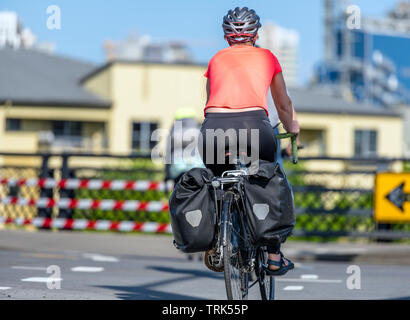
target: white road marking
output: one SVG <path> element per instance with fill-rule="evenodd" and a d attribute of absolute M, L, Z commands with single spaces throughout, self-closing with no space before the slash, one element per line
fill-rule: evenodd
<path fill-rule="evenodd" d="M 10 267 L 13 269 L 26 270 L 47 270 L 47 268 L 45 267 L 38 267 L 22 266 L 14 266 Z"/>
<path fill-rule="evenodd" d="M 11 289 L 11 287 L 0 287 L 0 290 L 7 290 Z"/>
<path fill-rule="evenodd" d="M 303 290 L 304 287 L 302 286 L 288 286 L 286 287 L 282 290 L 289 291 L 298 291 Z"/>
<path fill-rule="evenodd" d="M 315 269 L 315 267 L 311 265 L 302 264 L 302 263 L 295 262 L 295 264 L 294 262 L 295 268 L 300 269 L 307 270 L 311 270 Z"/>
<path fill-rule="evenodd" d="M 93 267 L 81 266 L 77 266 L 79 267 L 75 267 L 71 268 L 71 271 L 76 272 L 100 272 L 104 271 L 104 268 L 102 267 Z"/>
<path fill-rule="evenodd" d="M 89 258 L 93 260 L 93 261 L 104 262 L 118 262 L 119 260 L 118 258 L 110 256 L 106 256 L 98 254 L 83 254 L 84 259 L 85 258 Z"/>
<path fill-rule="evenodd" d="M 318 275 L 312 274 L 303 274 L 302 276 L 301 274 L 301 279 L 314 279 L 316 280 L 320 277 Z"/>
<path fill-rule="evenodd" d="M 282 279 L 277 278 L 274 280 L 281 282 L 302 282 L 321 283 L 342 283 L 343 281 L 344 280 L 319 279 L 310 279 L 292 278 L 280 278 Z"/>
<path fill-rule="evenodd" d="M 364 253 L 368 251 L 366 248 L 356 248 L 348 247 L 350 248 L 343 247 L 341 248 L 318 248 L 314 249 L 314 252 L 317 254 L 330 254 L 328 253 L 335 254 L 357 254 Z"/>
<path fill-rule="evenodd" d="M 21 279 L 21 281 L 26 282 L 36 282 L 47 283 L 49 281 L 53 281 L 53 282 L 57 281 L 61 281 L 63 280 L 62 278 L 58 278 L 42 277 L 31 277 L 29 278 Z"/>

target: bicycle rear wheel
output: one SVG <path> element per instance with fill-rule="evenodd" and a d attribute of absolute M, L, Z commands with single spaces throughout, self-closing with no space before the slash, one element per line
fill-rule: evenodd
<path fill-rule="evenodd" d="M 240 249 L 239 232 L 237 224 L 233 223 L 233 208 L 232 203 L 234 195 L 228 191 L 224 200 L 222 212 L 222 233 L 224 241 L 223 250 L 224 274 L 227 296 L 228 300 L 248 300 L 249 273 L 243 271 L 243 264 Z"/>
<path fill-rule="evenodd" d="M 259 285 L 262 300 L 274 300 L 275 288 L 275 281 L 274 277 L 270 276 L 266 276 L 266 274 L 264 271 L 267 266 L 268 255 L 266 251 L 263 247 L 258 247 L 256 255 L 256 260 L 257 274 Z"/>

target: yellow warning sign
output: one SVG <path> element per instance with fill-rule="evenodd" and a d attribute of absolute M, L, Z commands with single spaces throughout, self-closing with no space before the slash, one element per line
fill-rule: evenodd
<path fill-rule="evenodd" d="M 399 174 L 393 173 L 383 173 L 377 174 L 376 178 L 374 198 L 374 216 L 376 221 L 385 223 L 402 222 L 410 222 L 410 173 L 403 173 Z"/>

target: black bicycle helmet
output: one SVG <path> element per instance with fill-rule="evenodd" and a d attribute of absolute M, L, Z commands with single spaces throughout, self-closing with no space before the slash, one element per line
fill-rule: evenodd
<path fill-rule="evenodd" d="M 222 25 L 226 39 L 231 43 L 241 43 L 250 41 L 254 42 L 259 28 L 261 27 L 260 19 L 254 10 L 245 7 L 241 8 L 237 7 L 233 10 L 229 10 L 226 16 L 224 16 Z"/>

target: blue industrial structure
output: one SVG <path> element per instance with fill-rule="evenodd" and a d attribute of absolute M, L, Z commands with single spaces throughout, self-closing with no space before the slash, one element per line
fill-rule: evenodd
<path fill-rule="evenodd" d="M 390 105 L 398 103 L 410 103 L 410 2 L 399 3 L 395 10 L 391 12 L 387 18 L 377 19 L 361 19 L 361 26 L 357 29 L 348 29 L 346 22 L 346 1 L 326 0 L 326 18 L 325 22 L 326 32 L 325 44 L 326 48 L 326 60 L 319 65 L 316 71 L 316 80 L 317 84 L 338 88 L 342 91 L 348 89 L 353 97 L 358 100 L 380 105 Z"/>

